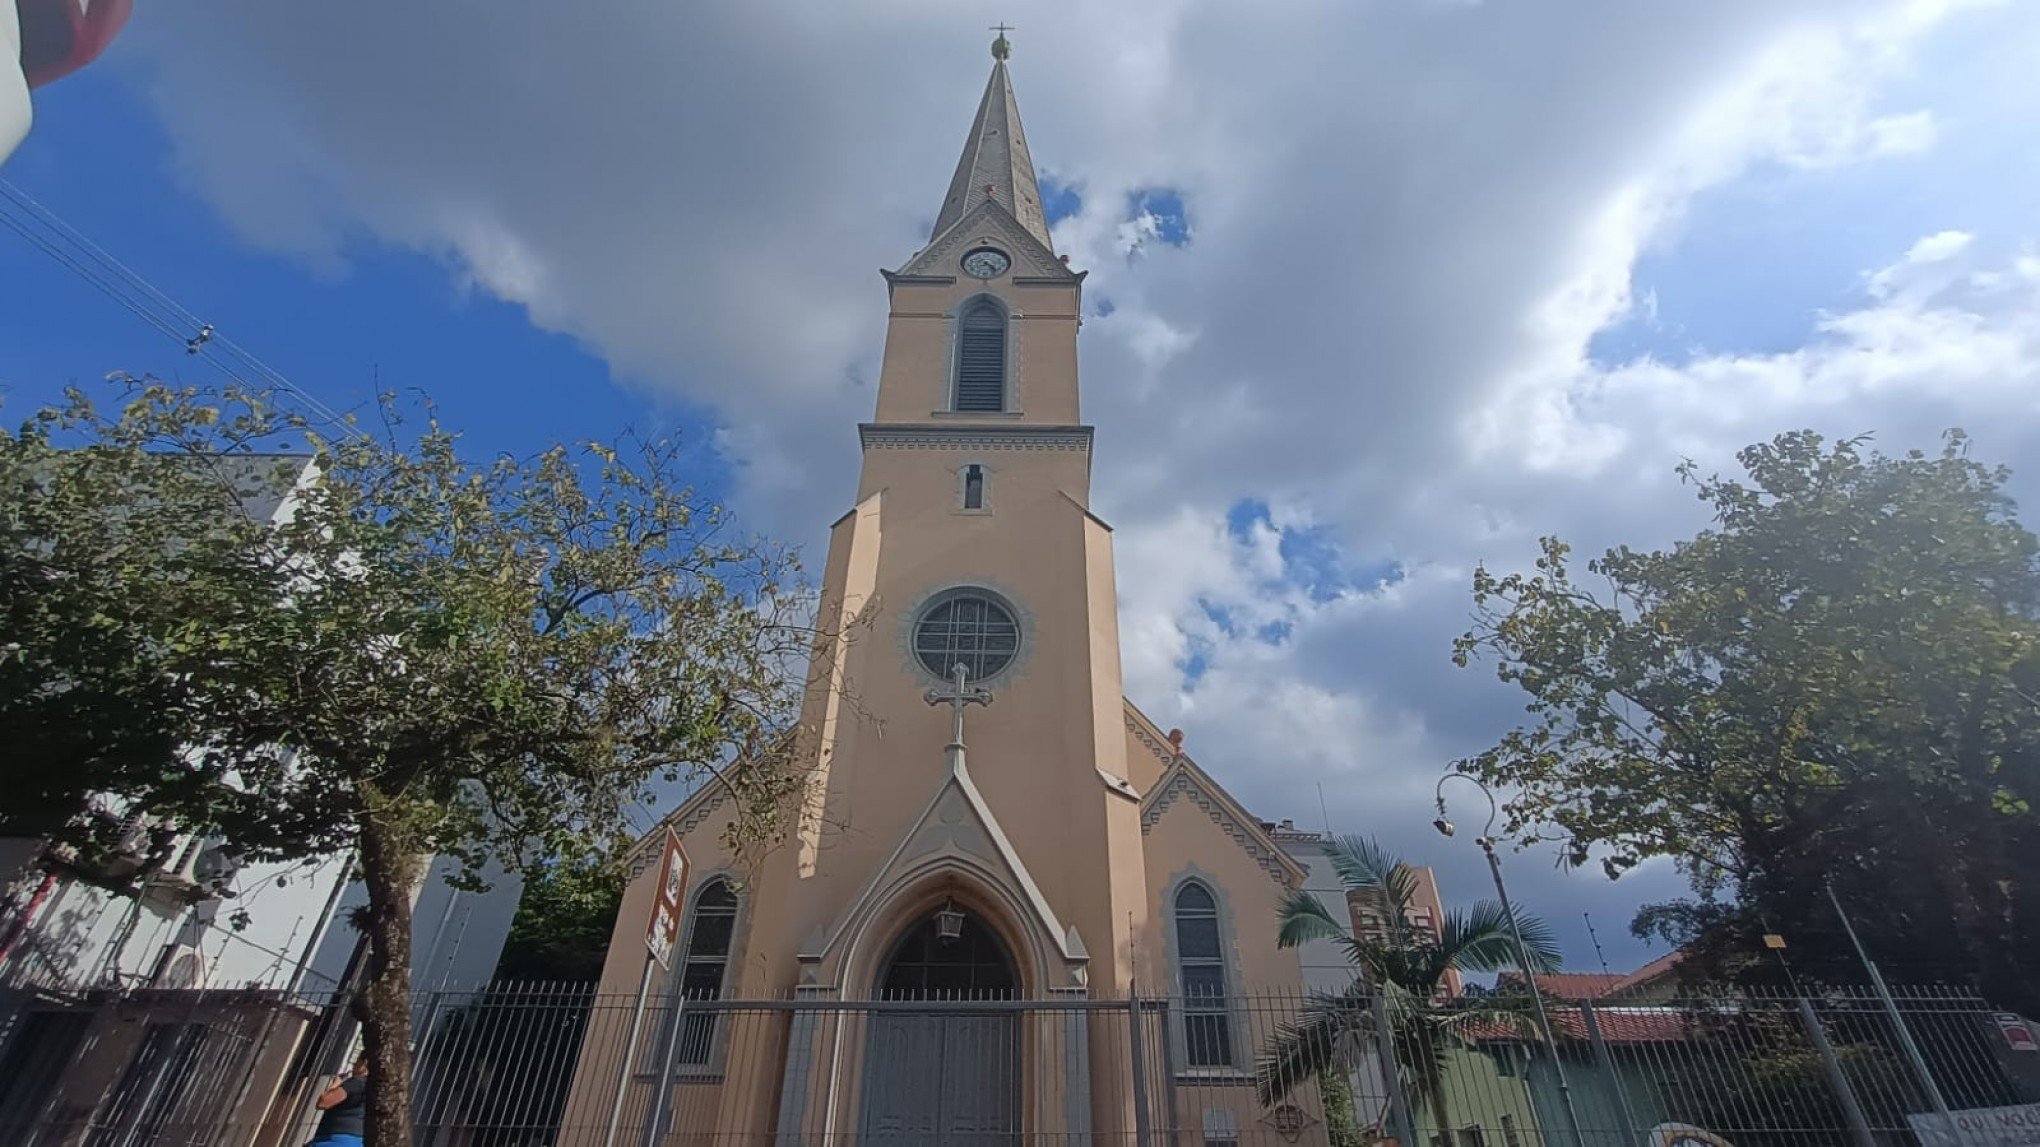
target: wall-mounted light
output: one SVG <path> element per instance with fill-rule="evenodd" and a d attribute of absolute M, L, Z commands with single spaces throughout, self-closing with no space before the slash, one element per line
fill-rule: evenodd
<path fill-rule="evenodd" d="M 959 940 L 965 915 L 961 910 L 956 909 L 952 902 L 946 901 L 944 907 L 935 914 L 935 919 L 938 939 L 945 944 Z"/>

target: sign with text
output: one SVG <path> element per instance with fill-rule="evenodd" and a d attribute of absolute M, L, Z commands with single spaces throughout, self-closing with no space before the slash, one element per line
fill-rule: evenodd
<path fill-rule="evenodd" d="M 1907 1119 L 1923 1147 L 2040 1147 L 2040 1103 L 1954 1111 L 1955 1128 L 1951 1134 L 1937 1113 L 1908 1114 Z"/>
<path fill-rule="evenodd" d="M 1995 1013 L 1995 1019 L 2006 1042 L 2011 1050 L 2029 1052 L 2040 1051 L 2040 1037 L 2036 1037 L 2034 1027 L 2017 1014 L 2011 1013 Z"/>
<path fill-rule="evenodd" d="M 665 833 L 654 898 L 647 925 L 646 943 L 652 957 L 662 969 L 670 970 L 671 957 L 678 940 L 688 874 L 688 859 L 677 835 L 669 827 Z"/>

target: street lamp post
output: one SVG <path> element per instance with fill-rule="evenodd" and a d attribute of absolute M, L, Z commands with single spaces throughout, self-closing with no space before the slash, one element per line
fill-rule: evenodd
<path fill-rule="evenodd" d="M 1483 793 L 1489 804 L 1489 816 L 1481 834 L 1475 841 L 1485 853 L 1499 898 L 1509 925 L 1519 963 L 1532 996 L 1540 1027 L 1551 1061 L 1561 1101 L 1575 1147 L 1585 1147 L 1583 1134 L 1566 1073 L 1541 991 L 1506 888 L 1493 834 L 1498 807 L 1492 792 L 1477 779 L 1464 773 L 1449 772 L 1438 780 L 1434 795 L 1438 816 L 1432 824 L 1445 837 L 1455 836 L 1456 828 L 1447 816 L 1443 788 L 1445 781 L 1458 778 L 1473 784 Z"/>

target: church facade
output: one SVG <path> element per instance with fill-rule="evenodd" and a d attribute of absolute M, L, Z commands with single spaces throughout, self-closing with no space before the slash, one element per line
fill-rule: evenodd
<path fill-rule="evenodd" d="M 1301 991 L 1298 953 L 1276 946 L 1277 908 L 1304 885 L 1305 867 L 1123 695 L 1111 527 L 1089 509 L 1093 432 L 1080 415 L 1077 348 L 1084 277 L 1055 252 L 999 39 L 992 72 L 927 246 L 885 277 L 891 306 L 875 418 L 858 427 L 864 462 L 854 500 L 833 527 L 823 583 L 825 623 L 861 628 L 812 684 L 803 715 L 809 799 L 787 840 L 746 861 L 723 844 L 731 811 L 716 788 L 705 789 L 667 818 L 691 858 L 677 952 L 652 989 L 692 1001 L 757 1001 L 755 1014 L 702 1008 L 624 1051 L 613 1037 L 587 1037 L 565 1122 L 599 1127 L 621 1100 L 627 1130 L 660 1118 L 664 1135 L 627 1131 L 625 1142 L 1106 1142 L 1164 1125 L 1204 1133 L 1169 1142 L 1227 1142 L 1279 1125 L 1282 1142 L 1325 1142 L 1316 1096 L 1287 1100 L 1273 1122 L 1253 1089 L 1255 1048 L 1243 1001 L 1250 990 Z M 612 940 L 601 989 L 626 998 L 642 983 L 661 829 L 649 837 Z M 1129 997 L 1146 997 L 1135 1032 Z"/>

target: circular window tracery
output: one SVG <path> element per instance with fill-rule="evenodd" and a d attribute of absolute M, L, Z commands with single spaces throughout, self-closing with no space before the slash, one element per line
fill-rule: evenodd
<path fill-rule="evenodd" d="M 959 590 L 943 596 L 925 608 L 915 622 L 912 637 L 913 652 L 920 663 L 931 675 L 948 680 L 959 663 L 964 666 L 968 682 L 977 683 L 996 677 L 1011 665 L 1019 650 L 1020 626 L 1012 610 L 994 596 L 979 590 Z"/>

